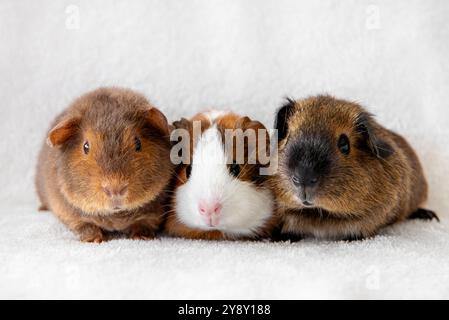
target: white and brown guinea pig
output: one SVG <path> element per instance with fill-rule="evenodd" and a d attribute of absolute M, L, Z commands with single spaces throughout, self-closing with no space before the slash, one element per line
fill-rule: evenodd
<path fill-rule="evenodd" d="M 299 236 L 313 236 L 318 238 L 355 240 L 375 235 L 380 228 L 407 219 L 438 219 L 434 212 L 422 208 L 427 198 L 427 183 L 419 160 L 413 149 L 404 138 L 380 125 L 364 108 L 355 103 L 322 95 L 296 101 L 290 100 L 278 110 L 274 127 L 278 129 L 279 147 L 279 164 L 278 173 L 273 180 L 278 202 L 278 209 L 283 221 L 283 234 Z"/>
<path fill-rule="evenodd" d="M 263 166 L 256 155 L 257 161 L 248 162 L 250 152 L 245 139 L 245 154 L 243 163 L 236 163 L 235 140 L 233 151 L 227 152 L 224 143 L 225 129 L 257 130 L 266 128 L 260 122 L 229 112 L 211 111 L 206 113 L 198 114 L 190 120 L 183 119 L 174 123 L 174 127 L 178 129 L 186 129 L 190 133 L 191 143 L 189 164 L 181 164 L 177 169 L 177 173 L 172 201 L 172 210 L 166 219 L 165 230 L 168 235 L 193 239 L 208 239 L 212 240 L 230 239 L 250 239 L 268 237 L 277 222 L 273 214 L 273 197 L 271 191 L 266 185 L 266 177 L 260 174 L 259 169 Z M 201 124 L 201 136 L 193 142 L 193 122 L 198 120 Z M 268 134 L 263 137 L 268 138 Z"/>
<path fill-rule="evenodd" d="M 166 188 L 171 178 L 174 168 L 170 160 L 169 126 L 165 116 L 142 96 L 130 90 L 117 88 L 100 88 L 78 98 L 55 119 L 47 136 L 47 142 L 42 147 L 39 157 L 36 178 L 36 185 L 42 209 L 50 210 L 71 230 L 86 242 L 101 242 L 107 239 L 110 232 L 121 232 L 134 239 L 143 239 L 152 238 L 162 223 L 164 214 L 163 206 L 167 198 Z"/>

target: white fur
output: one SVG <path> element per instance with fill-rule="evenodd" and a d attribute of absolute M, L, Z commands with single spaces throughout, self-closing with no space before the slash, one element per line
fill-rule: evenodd
<path fill-rule="evenodd" d="M 209 110 L 202 114 L 205 115 L 212 124 L 216 119 L 225 115 L 230 112 L 223 110 L 209 109 L 211 110 Z"/>
<path fill-rule="evenodd" d="M 225 154 L 222 140 L 217 128 L 213 126 L 204 132 L 198 142 L 193 154 L 191 175 L 186 183 L 178 188 L 176 194 L 176 211 L 178 219 L 189 227 L 205 230 L 219 230 L 232 235 L 252 235 L 271 216 L 273 208 L 273 201 L 271 193 L 267 190 L 258 188 L 253 184 L 239 180 L 230 173 L 226 165 L 229 155 Z M 201 199 L 208 200 L 218 199 L 223 205 L 219 224 L 213 228 L 207 225 L 198 211 L 198 205 Z"/>

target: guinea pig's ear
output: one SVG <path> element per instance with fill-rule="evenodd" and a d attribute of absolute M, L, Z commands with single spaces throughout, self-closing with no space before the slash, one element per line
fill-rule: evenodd
<path fill-rule="evenodd" d="M 163 113 L 161 111 L 154 107 L 151 108 L 147 110 L 145 115 L 146 125 L 152 129 L 156 130 L 160 135 L 165 136 L 169 136 L 170 132 L 170 130 L 167 119 Z"/>
<path fill-rule="evenodd" d="M 76 117 L 64 119 L 51 129 L 48 135 L 47 140 L 47 144 L 52 147 L 62 145 L 78 132 L 79 128 L 80 118 Z"/>
<path fill-rule="evenodd" d="M 248 117 L 247 116 L 239 118 L 238 118 L 235 123 L 235 129 L 240 129 L 244 130 L 251 129 L 257 130 L 258 129 L 265 129 L 265 127 L 261 122 L 252 120 Z"/>
<path fill-rule="evenodd" d="M 192 126 L 192 122 L 185 118 L 181 118 L 180 120 L 176 121 L 173 122 L 173 127 L 176 129 L 184 129 L 189 131 L 190 133 Z"/>
<path fill-rule="evenodd" d="M 376 134 L 377 126 L 371 114 L 366 112 L 362 112 L 359 116 L 357 120 L 356 130 L 361 134 L 366 145 L 372 153 L 375 156 L 380 159 L 386 159 L 391 156 L 394 152 L 393 147 L 385 141 L 380 138 L 378 134 Z"/>
<path fill-rule="evenodd" d="M 287 100 L 284 104 L 284 105 L 279 108 L 276 113 L 274 125 L 274 128 L 278 130 L 278 141 L 285 139 L 288 133 L 288 122 L 289 118 L 293 113 L 295 105 L 295 101 L 290 98 L 285 99 Z"/>
<path fill-rule="evenodd" d="M 248 130 L 246 129 L 251 129 L 255 131 L 256 135 L 257 137 L 258 135 L 258 130 L 265 130 L 268 139 L 269 141 L 269 136 L 268 131 L 267 131 L 265 126 L 260 122 L 255 120 L 251 120 L 249 117 L 245 116 L 245 117 L 238 118 L 235 124 L 234 129 L 241 129 L 244 131 Z"/>

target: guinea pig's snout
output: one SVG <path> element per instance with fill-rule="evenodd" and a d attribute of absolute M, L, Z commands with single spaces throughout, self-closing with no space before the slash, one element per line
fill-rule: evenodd
<path fill-rule="evenodd" d="M 313 206 L 315 196 L 319 182 L 319 175 L 312 169 L 307 169 L 301 168 L 303 169 L 296 170 L 293 174 L 291 178 L 293 183 L 298 191 L 298 196 L 304 206 Z"/>
<path fill-rule="evenodd" d="M 128 187 L 128 185 L 120 185 L 114 186 L 110 184 L 103 184 L 102 186 L 103 190 L 107 196 L 111 198 L 116 197 L 122 197 L 126 194 Z"/>
<path fill-rule="evenodd" d="M 117 210 L 122 208 L 123 207 L 124 199 L 128 190 L 128 184 L 121 184 L 115 183 L 103 182 L 102 185 L 102 189 L 103 191 L 110 200 L 110 204 L 112 208 L 112 209 Z"/>
<path fill-rule="evenodd" d="M 220 217 L 222 208 L 222 206 L 221 202 L 217 200 L 209 201 L 201 200 L 198 206 L 198 210 L 200 214 L 203 218 L 207 225 L 213 227 L 218 225 L 220 221 Z"/>

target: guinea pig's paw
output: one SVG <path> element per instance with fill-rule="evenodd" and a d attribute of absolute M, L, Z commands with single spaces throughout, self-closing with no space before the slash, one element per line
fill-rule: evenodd
<path fill-rule="evenodd" d="M 101 229 L 97 226 L 90 224 L 86 224 L 79 228 L 78 231 L 80 236 L 80 240 L 83 242 L 94 243 L 100 243 L 107 240 L 104 234 Z"/>
<path fill-rule="evenodd" d="M 128 238 L 134 240 L 151 240 L 155 238 L 155 232 L 151 229 L 145 226 L 141 225 L 134 225 L 129 228 Z"/>
<path fill-rule="evenodd" d="M 288 233 L 280 232 L 275 232 L 271 235 L 271 239 L 269 239 L 273 242 L 290 242 L 292 243 L 301 241 L 303 238 L 301 235 L 297 234 Z"/>
<path fill-rule="evenodd" d="M 409 219 L 431 220 L 435 219 L 435 220 L 439 222 L 440 220 L 436 213 L 430 210 L 419 208 L 419 209 L 412 213 L 409 217 Z"/>
<path fill-rule="evenodd" d="M 360 235 L 349 235 L 341 239 L 339 239 L 339 241 L 348 242 L 353 242 L 362 241 L 368 238 L 368 237 L 358 234 Z"/>

